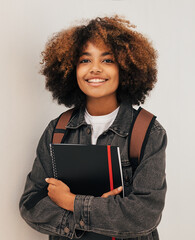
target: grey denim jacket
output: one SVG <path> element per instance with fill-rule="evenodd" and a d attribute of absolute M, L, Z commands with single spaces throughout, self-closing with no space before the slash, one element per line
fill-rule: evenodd
<path fill-rule="evenodd" d="M 57 121 L 57 119 L 51 121 L 45 130 L 39 142 L 37 149 L 37 155 L 33 165 L 32 171 L 28 174 L 24 191 L 19 204 L 21 215 L 30 226 L 40 232 L 49 235 L 49 240 L 82 239 L 87 239 L 94 240 L 93 233 L 101 234 L 121 239 L 159 240 L 157 229 L 164 206 L 166 190 L 165 165 L 165 150 L 167 143 L 167 136 L 164 129 L 156 119 L 151 130 L 141 163 L 137 168 L 133 176 L 131 164 L 128 158 L 128 135 L 135 111 L 131 106 L 124 102 L 120 106 L 118 114 L 112 125 L 103 133 L 99 137 L 97 141 L 97 145 L 114 145 L 120 147 L 125 195 L 124 199 L 118 195 L 105 198 L 80 195 L 76 195 L 74 206 L 74 212 L 68 211 L 59 207 L 47 196 L 40 199 L 33 208 L 26 209 L 25 203 L 28 202 L 47 185 L 44 178 L 53 177 L 52 164 L 49 147 L 52 137 L 53 130 Z M 84 119 L 84 109 L 80 108 L 72 117 L 67 126 L 65 143 L 80 144 L 91 144 L 91 126 L 86 123 Z"/>

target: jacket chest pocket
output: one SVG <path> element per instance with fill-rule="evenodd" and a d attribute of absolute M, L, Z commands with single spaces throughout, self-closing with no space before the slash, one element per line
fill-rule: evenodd
<path fill-rule="evenodd" d="M 124 190 L 125 196 L 127 196 L 131 193 L 132 189 L 132 168 L 129 161 L 128 162 L 124 161 L 122 161 L 122 168 L 123 174 Z"/>

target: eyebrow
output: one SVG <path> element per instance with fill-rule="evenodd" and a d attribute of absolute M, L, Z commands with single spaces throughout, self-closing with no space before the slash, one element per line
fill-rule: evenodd
<path fill-rule="evenodd" d="M 101 56 L 114 55 L 110 52 L 105 52 L 101 54 Z M 90 56 L 92 55 L 88 52 L 85 52 L 81 53 L 80 57 L 84 55 L 89 56 Z"/>

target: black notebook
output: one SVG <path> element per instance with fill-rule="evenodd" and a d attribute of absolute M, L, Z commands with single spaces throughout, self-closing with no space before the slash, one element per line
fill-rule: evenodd
<path fill-rule="evenodd" d="M 104 193 L 123 185 L 122 167 L 121 164 L 119 147 L 113 146 L 92 145 L 68 144 L 50 144 L 50 148 L 53 168 L 54 178 L 58 179 L 62 181 L 68 185 L 72 193 L 76 194 L 87 195 L 92 195 L 96 197 L 100 196 Z M 124 192 L 120 195 L 124 197 Z"/>

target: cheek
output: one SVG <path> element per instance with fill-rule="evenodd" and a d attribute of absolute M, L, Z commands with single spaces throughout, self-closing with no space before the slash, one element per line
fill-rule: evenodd
<path fill-rule="evenodd" d="M 119 70 L 117 69 L 116 68 L 114 72 L 113 70 L 113 77 L 115 84 L 115 85 L 118 89 L 119 83 Z"/>
<path fill-rule="evenodd" d="M 87 72 L 85 67 L 81 66 L 83 67 L 79 67 L 79 65 L 76 69 L 76 74 L 77 82 L 79 85 L 79 81 L 82 85 L 84 78 L 85 80 L 86 72 Z"/>
<path fill-rule="evenodd" d="M 78 86 L 82 92 L 84 89 L 84 80 L 83 82 L 84 75 L 84 70 L 82 68 L 78 67 L 76 69 L 76 77 Z"/>
<path fill-rule="evenodd" d="M 82 73 L 82 69 L 78 67 L 77 66 L 76 73 L 76 77 L 78 85 L 79 85 L 79 81 L 80 82 L 83 75 Z"/>

